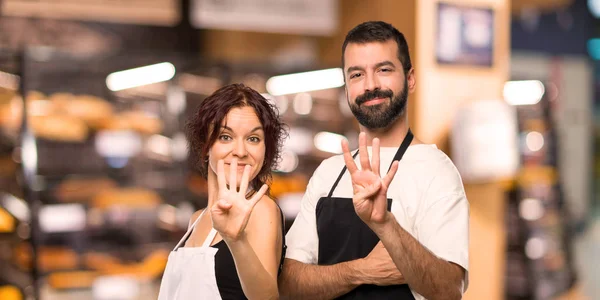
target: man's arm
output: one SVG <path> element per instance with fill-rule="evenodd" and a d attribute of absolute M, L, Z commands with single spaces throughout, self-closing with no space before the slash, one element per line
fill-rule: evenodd
<path fill-rule="evenodd" d="M 469 265 L 464 252 L 468 252 L 468 205 L 459 175 L 454 167 L 450 168 L 443 165 L 437 172 L 440 179 L 429 184 L 431 195 L 423 199 L 435 199 L 432 204 L 424 203 L 427 207 L 417 223 L 419 241 L 414 238 L 398 224 L 393 214 L 387 210 L 387 190 L 398 168 L 398 162 L 393 162 L 391 168 L 383 178 L 380 178 L 379 139 L 375 138 L 372 143 L 373 152 L 372 163 L 368 156 L 366 135 L 362 132 L 359 136 L 359 159 L 361 167 L 359 170 L 350 153 L 347 142 L 342 141 L 345 163 L 351 176 L 354 191 L 353 202 L 356 213 L 377 235 L 388 250 L 395 264 L 406 279 L 411 289 L 429 299 L 461 299 L 464 288 L 465 270 L 461 267 L 438 257 L 448 258 L 464 266 Z M 438 199 L 437 195 L 447 195 Z M 435 255 L 427 249 L 435 251 Z"/>
<path fill-rule="evenodd" d="M 326 266 L 307 264 L 291 259 L 286 258 L 284 264 L 283 271 L 279 279 L 279 289 L 282 297 L 288 299 L 333 299 L 349 292 L 360 284 L 360 276 L 358 276 L 357 267 L 360 262 L 357 260 Z"/>
<path fill-rule="evenodd" d="M 285 298 L 296 299 L 310 299 L 331 298 L 345 294 L 362 284 L 392 285 L 405 283 L 404 279 L 393 262 L 390 256 L 381 243 L 376 246 L 366 258 L 356 260 L 328 266 L 318 266 L 318 235 L 316 225 L 316 216 L 315 211 L 318 200 L 323 194 L 323 189 L 318 186 L 324 182 L 328 182 L 322 177 L 330 175 L 324 166 L 329 160 L 325 160 L 317 169 L 310 180 L 301 203 L 300 211 L 286 236 L 287 250 L 282 273 L 279 278 L 280 295 Z"/>
<path fill-rule="evenodd" d="M 328 266 L 316 266 L 318 258 L 318 237 L 315 211 L 318 200 L 322 195 L 320 186 L 324 180 L 321 174 L 326 174 L 323 162 L 315 171 L 309 182 L 301 203 L 300 211 L 286 236 L 287 250 L 282 272 L 279 277 L 279 291 L 282 298 L 291 299 L 329 299 L 343 295 L 359 285 L 355 277 L 357 273 L 353 270 L 358 262 L 354 261 Z"/>
<path fill-rule="evenodd" d="M 432 300 L 439 299 L 461 299 L 463 288 L 463 279 L 465 276 L 465 270 L 461 267 L 455 264 L 439 258 L 422 245 L 398 224 L 394 217 L 390 214 L 390 219 L 380 226 L 374 226 L 373 229 L 382 241 L 399 270 L 404 276 L 411 289 L 428 299 Z"/>
<path fill-rule="evenodd" d="M 367 257 L 337 264 L 326 266 L 307 264 L 291 259 L 285 259 L 284 269 L 279 281 L 280 295 L 287 296 L 291 299 L 331 299 L 345 294 L 362 284 L 373 284 L 381 286 L 403 284 L 407 283 L 381 242 L 374 247 Z"/>

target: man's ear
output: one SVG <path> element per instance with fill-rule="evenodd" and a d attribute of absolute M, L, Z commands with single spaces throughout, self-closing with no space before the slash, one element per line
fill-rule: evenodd
<path fill-rule="evenodd" d="M 409 92 L 413 93 L 416 87 L 416 80 L 414 68 L 411 68 L 406 75 L 406 76 L 408 87 Z"/>

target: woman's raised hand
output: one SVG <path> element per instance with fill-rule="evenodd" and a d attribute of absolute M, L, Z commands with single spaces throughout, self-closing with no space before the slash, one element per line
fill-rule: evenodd
<path fill-rule="evenodd" d="M 213 228 L 218 231 L 225 241 L 236 241 L 242 237 L 251 214 L 254 207 L 262 198 L 268 189 L 267 185 L 263 185 L 250 199 L 246 199 L 247 191 L 250 179 L 250 166 L 246 165 L 243 172 L 239 188 L 237 190 L 237 184 L 238 166 L 237 159 L 234 158 L 230 163 L 229 184 L 227 184 L 225 177 L 225 165 L 223 160 L 219 160 L 217 166 L 218 194 L 217 201 L 210 209 L 212 220 Z"/>

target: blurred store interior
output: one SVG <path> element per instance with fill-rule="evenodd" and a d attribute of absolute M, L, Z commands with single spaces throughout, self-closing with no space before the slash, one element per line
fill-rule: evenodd
<path fill-rule="evenodd" d="M 3 0 L 0 6 L 0 299 L 155 299 L 169 252 L 186 230 L 192 212 L 206 206 L 206 183 L 190 166 L 183 126 L 188 115 L 208 95 L 226 83 L 241 82 L 261 92 L 276 105 L 291 130 L 279 168 L 274 172 L 271 192 L 285 212 L 288 229 L 295 217 L 308 180 L 321 161 L 341 152 L 340 140 L 346 137 L 355 148 L 359 128 L 346 103 L 340 63 L 341 47 L 346 31 L 366 20 L 382 20 L 393 24 L 407 36 L 417 77 L 417 91 L 409 97 L 409 119 L 416 136 L 428 143 L 435 143 L 453 159 L 463 179 L 470 204 L 470 285 L 464 299 L 600 299 L 600 7 L 600 0 L 257 0 L 235 1 L 191 0 L 123 0 L 107 1 Z"/>

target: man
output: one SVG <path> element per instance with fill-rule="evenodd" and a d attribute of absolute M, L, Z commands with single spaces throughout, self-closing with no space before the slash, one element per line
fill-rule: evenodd
<path fill-rule="evenodd" d="M 365 22 L 348 32 L 342 48 L 342 58 L 348 103 L 360 125 L 359 150 L 351 155 L 347 143 L 343 144 L 344 154 L 327 159 L 318 167 L 310 181 L 301 204 L 301 210 L 287 236 L 287 252 L 280 283 L 281 295 L 295 299 L 460 299 L 468 284 L 468 245 L 469 207 L 460 176 L 450 159 L 434 145 L 423 144 L 409 131 L 406 108 L 408 95 L 415 89 L 415 76 L 410 59 L 407 42 L 402 34 L 391 25 L 383 22 Z"/>

